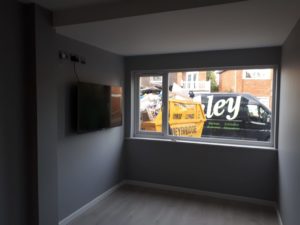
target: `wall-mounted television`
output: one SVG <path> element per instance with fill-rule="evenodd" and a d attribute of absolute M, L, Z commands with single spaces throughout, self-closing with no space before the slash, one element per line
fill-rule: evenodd
<path fill-rule="evenodd" d="M 103 85 L 99 84 L 91 83 L 78 82 L 77 87 L 77 132 L 86 132 L 93 131 L 105 128 L 113 127 L 122 125 L 122 87 Z"/>

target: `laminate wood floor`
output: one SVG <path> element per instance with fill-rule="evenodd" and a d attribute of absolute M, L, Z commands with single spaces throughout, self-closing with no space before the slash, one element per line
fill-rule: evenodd
<path fill-rule="evenodd" d="M 126 185 L 119 189 L 108 197 L 87 211 L 69 224 L 74 225 L 279 225 L 277 219 L 275 210 L 271 207 L 263 206 L 235 201 L 218 199 L 210 197 L 193 195 L 184 193 L 171 192 Z"/>

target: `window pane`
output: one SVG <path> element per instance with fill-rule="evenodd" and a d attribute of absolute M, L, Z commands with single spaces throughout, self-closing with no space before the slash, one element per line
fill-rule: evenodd
<path fill-rule="evenodd" d="M 162 113 L 161 109 L 162 103 L 162 76 L 143 76 L 139 78 L 139 102 L 140 102 L 139 106 L 140 120 L 139 129 L 140 131 L 161 132 L 162 130 Z"/>
<path fill-rule="evenodd" d="M 205 137 L 210 138 L 216 138 L 270 142 L 271 137 L 273 93 L 273 69 L 246 69 L 244 70 L 225 70 L 203 71 L 186 71 L 169 73 L 169 114 L 168 118 L 169 130 L 169 134 L 175 136 L 185 136 L 197 138 Z M 205 115 L 203 120 L 202 116 L 202 110 Z"/>
<path fill-rule="evenodd" d="M 205 116 L 200 102 L 193 101 L 193 96 L 192 91 L 199 87 L 199 77 L 201 77 L 201 72 L 195 71 L 189 72 L 181 72 L 169 73 L 169 90 L 168 101 L 169 111 L 168 120 L 169 130 L 169 134 L 175 136 L 200 138 L 202 134 L 203 127 L 205 120 Z"/>

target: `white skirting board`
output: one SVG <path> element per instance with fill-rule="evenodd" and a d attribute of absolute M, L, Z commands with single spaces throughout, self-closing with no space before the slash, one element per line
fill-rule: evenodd
<path fill-rule="evenodd" d="M 98 203 L 106 198 L 114 192 L 123 185 L 124 182 L 122 182 L 114 186 L 97 197 L 74 212 L 59 222 L 59 225 L 66 225 L 68 224 L 76 218 L 83 214 L 85 212 L 89 209 L 94 206 Z"/>
<path fill-rule="evenodd" d="M 279 225 L 283 225 L 282 219 L 278 208 L 277 206 L 276 211 L 278 220 L 279 224 Z"/>
<path fill-rule="evenodd" d="M 59 225 L 67 225 L 73 220 L 81 215 L 89 209 L 110 195 L 122 186 L 127 184 L 137 186 L 152 188 L 169 191 L 172 191 L 186 193 L 203 196 L 207 196 L 221 199 L 232 200 L 243 202 L 273 207 L 276 209 L 279 223 L 283 225 L 282 222 L 279 211 L 278 211 L 276 203 L 272 201 L 263 200 L 259 199 L 252 198 L 239 196 L 220 193 L 204 191 L 189 188 L 185 188 L 176 186 L 167 185 L 152 183 L 133 180 L 125 180 L 111 188 L 97 197 L 93 200 L 82 207 L 64 219 L 59 222 Z"/>

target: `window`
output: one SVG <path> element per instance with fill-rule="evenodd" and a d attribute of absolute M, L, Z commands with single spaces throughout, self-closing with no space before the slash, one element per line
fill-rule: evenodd
<path fill-rule="evenodd" d="M 247 105 L 249 118 L 250 121 L 253 122 L 268 123 L 270 119 L 270 115 L 262 106 L 254 105 Z"/>
<path fill-rule="evenodd" d="M 134 135 L 144 137 L 155 137 L 171 139 L 180 139 L 194 141 L 233 144 L 241 144 L 261 146 L 274 146 L 275 97 L 276 77 L 274 68 L 257 68 L 259 69 L 213 70 L 205 71 L 201 70 L 197 71 L 162 71 L 155 73 L 136 73 L 135 106 L 135 128 Z"/>
<path fill-rule="evenodd" d="M 196 89 L 197 85 L 198 78 L 199 74 L 199 72 L 195 72 L 195 71 L 193 72 L 186 72 L 186 79 L 184 87 L 187 89 Z"/>
<path fill-rule="evenodd" d="M 270 110 L 271 105 L 270 104 L 270 98 L 272 97 L 268 96 L 270 97 L 257 97 L 261 103 L 268 107 Z"/>
<path fill-rule="evenodd" d="M 243 79 L 251 79 L 262 80 L 266 80 L 271 79 L 272 69 L 249 69 L 251 70 L 247 69 L 249 70 L 243 70 Z"/>
<path fill-rule="evenodd" d="M 161 85 L 162 81 L 162 76 L 150 76 L 150 83 L 153 84 Z"/>
<path fill-rule="evenodd" d="M 156 133 L 162 132 L 162 110 L 161 112 L 162 106 L 162 76 L 140 76 L 139 79 L 139 119 L 140 117 L 139 124 L 139 131 L 146 131 Z"/>

